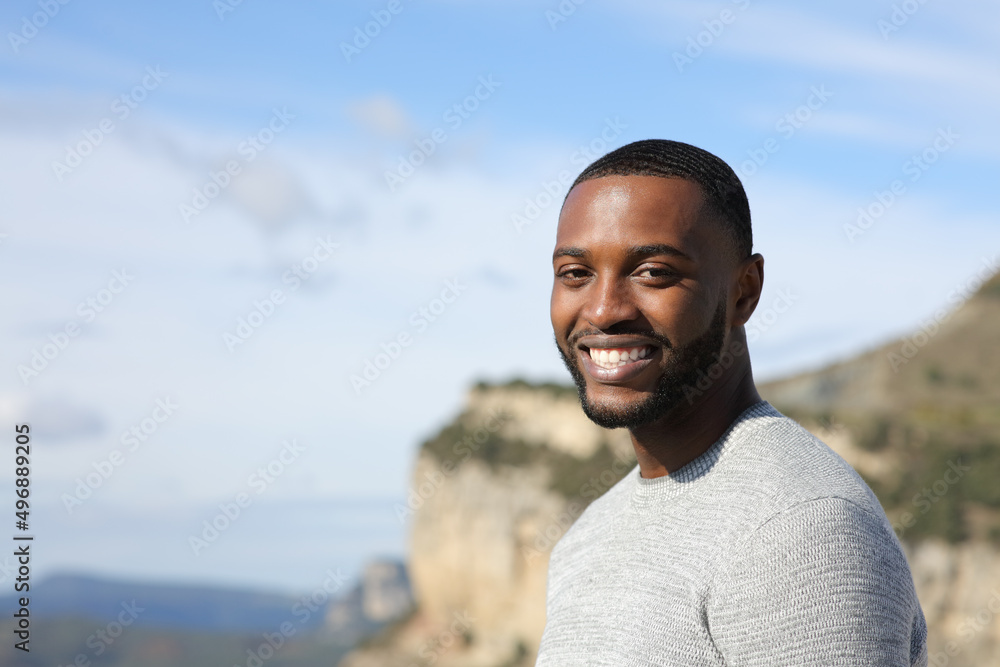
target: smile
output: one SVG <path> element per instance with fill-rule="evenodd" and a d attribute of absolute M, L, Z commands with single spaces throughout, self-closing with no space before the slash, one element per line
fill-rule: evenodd
<path fill-rule="evenodd" d="M 610 369 L 626 365 L 649 356 L 654 350 L 653 346 L 645 345 L 636 347 L 626 348 L 589 348 L 590 357 L 600 367 L 606 369 Z"/>
<path fill-rule="evenodd" d="M 659 358 L 658 353 L 660 346 L 652 344 L 645 344 L 638 341 L 622 341 L 626 345 L 608 346 L 612 341 L 591 340 L 593 341 L 582 341 L 578 348 L 579 359 L 586 373 L 593 379 L 603 384 L 616 384 L 628 381 L 642 373 Z M 594 347 L 586 346 L 583 342 L 590 342 Z"/>

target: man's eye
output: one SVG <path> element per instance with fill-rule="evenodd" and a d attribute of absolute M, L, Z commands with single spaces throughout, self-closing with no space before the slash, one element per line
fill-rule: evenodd
<path fill-rule="evenodd" d="M 648 274 L 648 277 L 657 278 L 672 278 L 677 276 L 676 272 L 671 269 L 662 267 L 650 267 L 639 270 L 639 275 Z"/>
<path fill-rule="evenodd" d="M 586 277 L 586 271 L 583 269 L 569 269 L 558 274 L 562 278 L 577 279 L 581 279 Z"/>

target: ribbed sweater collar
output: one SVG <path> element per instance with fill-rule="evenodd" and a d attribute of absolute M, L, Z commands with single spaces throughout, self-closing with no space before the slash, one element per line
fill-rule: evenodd
<path fill-rule="evenodd" d="M 642 505 L 680 496 L 692 488 L 695 482 L 704 478 L 726 455 L 729 450 L 754 427 L 755 418 L 781 416 L 767 401 L 763 400 L 749 407 L 736 418 L 723 435 L 702 454 L 674 473 L 651 479 L 641 477 L 639 466 L 635 466 L 629 475 L 632 488 L 631 497 L 635 504 Z"/>

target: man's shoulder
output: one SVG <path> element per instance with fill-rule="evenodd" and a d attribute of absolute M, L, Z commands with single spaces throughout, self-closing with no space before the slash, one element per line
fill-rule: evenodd
<path fill-rule="evenodd" d="M 624 513 L 638 511 L 661 517 L 664 522 L 672 521 L 674 513 L 683 513 L 685 518 L 719 522 L 712 528 L 715 536 L 729 540 L 754 530 L 773 518 L 799 505 L 827 498 L 845 500 L 889 525 L 880 504 L 863 479 L 832 449 L 797 422 L 782 413 L 763 400 L 746 411 L 708 451 L 670 477 L 682 481 L 683 492 L 657 494 L 655 487 L 669 485 L 668 480 L 640 480 L 635 466 L 615 485 L 586 508 L 560 542 L 566 547 L 577 541 L 597 538 Z"/>
<path fill-rule="evenodd" d="M 824 442 L 796 421 L 786 416 L 766 402 L 758 410 L 756 416 L 741 423 L 738 432 L 733 434 L 718 462 L 716 474 L 711 476 L 712 496 L 725 496 L 733 503 L 741 505 L 752 502 L 759 510 L 761 521 L 801 503 L 828 498 L 840 498 L 879 516 L 884 514 L 878 501 L 866 483 L 850 465 Z"/>
<path fill-rule="evenodd" d="M 556 550 L 571 549 L 578 543 L 601 541 L 610 525 L 620 521 L 624 514 L 644 514 L 651 524 L 711 525 L 709 542 L 732 543 L 776 517 L 806 503 L 827 499 L 840 499 L 866 512 L 888 527 L 889 523 L 877 499 L 862 478 L 832 449 L 797 422 L 783 414 L 764 400 L 747 410 L 709 450 L 667 479 L 642 480 L 636 467 L 584 510 L 556 546 Z"/>
<path fill-rule="evenodd" d="M 772 654 L 819 656 L 832 645 L 856 646 L 860 654 L 878 655 L 887 664 L 924 664 L 926 627 L 903 551 L 877 499 L 859 475 L 823 441 L 764 401 L 749 408 L 709 450 L 680 470 L 662 478 L 644 479 L 635 468 L 586 510 L 557 544 L 551 561 L 548 596 L 550 616 L 574 623 L 584 608 L 599 616 L 611 600 L 624 600 L 622 610 L 638 605 L 637 623 L 648 616 L 689 620 L 698 633 L 710 629 L 714 646 L 735 664 L 803 664 L 809 661 L 775 662 Z M 638 602 L 645 595 L 654 595 L 656 604 Z M 710 625 L 702 629 L 698 619 L 708 619 Z"/>
<path fill-rule="evenodd" d="M 767 404 L 760 417 L 747 423 L 729 451 L 720 457 L 716 472 L 704 489 L 700 501 L 718 503 L 715 515 L 724 517 L 716 527 L 714 553 L 722 563 L 757 539 L 774 539 L 771 532 L 780 528 L 790 544 L 809 541 L 819 546 L 814 530 L 819 528 L 839 535 L 862 553 L 891 551 L 901 556 L 901 550 L 890 523 L 878 499 L 856 471 L 824 442 L 797 422 Z"/>

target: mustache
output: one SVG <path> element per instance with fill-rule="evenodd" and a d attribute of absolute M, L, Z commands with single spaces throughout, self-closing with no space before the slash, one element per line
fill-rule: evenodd
<path fill-rule="evenodd" d="M 572 349 L 576 348 L 578 341 L 585 336 L 603 335 L 607 336 L 618 335 L 631 335 L 645 337 L 656 341 L 662 345 L 665 349 L 672 349 L 674 346 L 667 336 L 649 329 L 639 330 L 613 330 L 603 331 L 599 329 L 590 329 L 573 333 L 567 340 L 568 346 Z"/>

